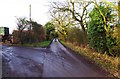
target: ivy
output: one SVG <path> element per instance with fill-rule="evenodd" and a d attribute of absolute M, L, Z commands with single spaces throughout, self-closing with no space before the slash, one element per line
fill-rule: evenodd
<path fill-rule="evenodd" d="M 110 54 L 112 52 L 112 48 L 115 44 L 113 37 L 112 38 L 111 33 L 106 32 L 105 28 L 104 27 L 104 20 L 99 11 L 98 8 L 94 7 L 92 11 L 90 12 L 89 17 L 90 15 L 90 20 L 88 26 L 88 33 L 89 45 L 90 47 L 95 49 L 96 51 L 104 53 L 104 52 L 108 52 Z M 106 19 L 106 21 L 110 20 L 112 17 L 111 13 L 111 9 L 108 7 L 106 7 L 101 4 L 98 6 L 101 12 L 102 12 Z M 107 27 L 110 25 L 106 25 Z"/>

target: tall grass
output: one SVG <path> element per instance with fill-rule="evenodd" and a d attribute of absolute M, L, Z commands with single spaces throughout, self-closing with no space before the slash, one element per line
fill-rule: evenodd
<path fill-rule="evenodd" d="M 93 50 L 88 47 L 84 47 L 84 48 L 80 46 L 78 46 L 67 42 L 65 43 L 64 43 L 67 47 L 82 55 L 86 56 L 87 58 L 92 60 L 99 65 L 105 70 L 109 72 L 111 73 L 109 74 L 111 74 L 115 77 L 116 77 L 120 78 L 120 73 L 119 75 L 120 69 L 120 63 L 119 62 L 120 58 L 118 57 L 114 57 L 110 56 L 105 53 L 104 54 L 100 53 L 97 52 Z"/>

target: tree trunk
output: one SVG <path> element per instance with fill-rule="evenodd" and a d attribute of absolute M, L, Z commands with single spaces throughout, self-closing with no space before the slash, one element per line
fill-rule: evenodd
<path fill-rule="evenodd" d="M 83 35 L 82 33 L 83 41 L 84 46 L 88 45 L 87 44 L 87 33 L 85 28 L 82 22 L 80 22 L 80 24 L 82 28 L 82 31 Z"/>

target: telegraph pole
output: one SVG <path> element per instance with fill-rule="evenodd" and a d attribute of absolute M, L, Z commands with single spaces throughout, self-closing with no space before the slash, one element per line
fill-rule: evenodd
<path fill-rule="evenodd" d="M 31 21 L 31 3 L 29 6 L 29 14 L 30 26 L 30 31 L 32 26 Z"/>
<path fill-rule="evenodd" d="M 31 41 L 31 32 L 32 28 L 31 17 L 31 3 L 29 6 L 29 19 L 30 23 L 29 24 L 29 28 L 28 33 L 29 31 L 29 37 L 30 37 L 28 41 L 31 43 L 32 39 Z"/>
<path fill-rule="evenodd" d="M 29 18 L 31 22 L 31 3 L 29 6 Z"/>

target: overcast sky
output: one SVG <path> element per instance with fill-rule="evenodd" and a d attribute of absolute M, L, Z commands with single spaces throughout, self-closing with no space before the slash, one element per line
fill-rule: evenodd
<path fill-rule="evenodd" d="M 49 11 L 49 6 L 48 6 L 50 2 L 57 1 L 66 1 L 64 0 L 0 0 L 0 28 L 1 26 L 5 27 L 9 27 L 10 31 L 11 34 L 13 30 L 15 30 L 17 25 L 16 24 L 16 17 L 25 17 L 29 18 L 29 6 L 31 3 L 32 9 L 32 18 L 33 20 L 38 22 L 38 23 L 43 25 L 50 20 L 50 19 L 48 11 Z"/>
<path fill-rule="evenodd" d="M 49 7 L 49 5 L 48 7 L 50 1 L 54 1 L 52 0 L 0 0 L 0 26 L 9 27 L 10 29 L 10 33 L 12 33 L 12 31 L 16 29 L 16 17 L 25 17 L 29 18 L 29 4 L 31 4 L 32 8 L 32 18 L 33 20 L 38 22 L 39 23 L 43 25 L 50 20 L 49 17 L 49 12 L 48 14 Z"/>

